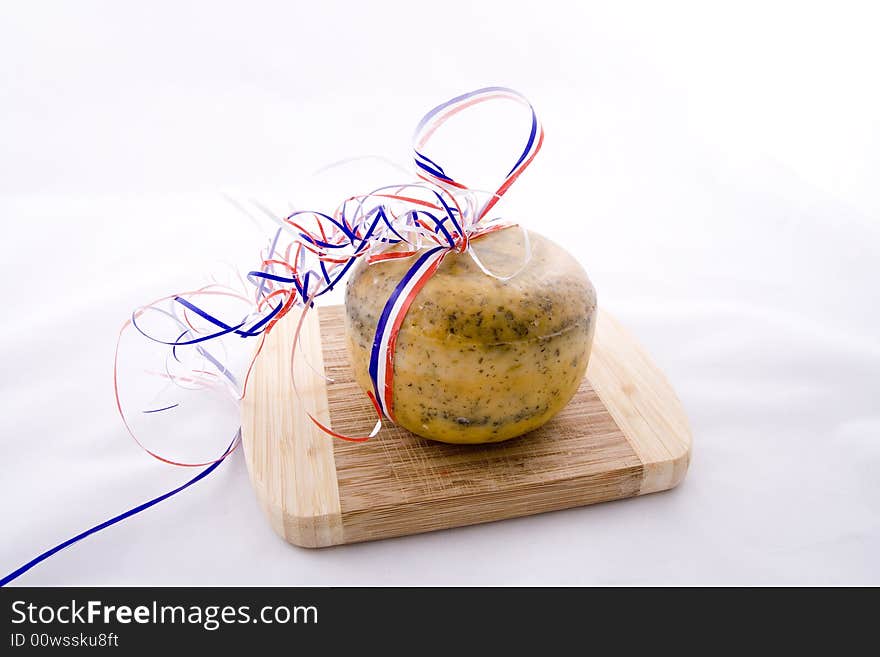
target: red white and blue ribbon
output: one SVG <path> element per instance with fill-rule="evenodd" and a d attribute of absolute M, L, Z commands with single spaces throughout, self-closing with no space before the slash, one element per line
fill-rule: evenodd
<path fill-rule="evenodd" d="M 439 227 L 447 218 L 454 230 L 454 239 L 423 253 L 405 274 L 388 299 L 380 316 L 372 346 L 369 371 L 376 400 L 383 414 L 393 421 L 393 366 L 397 335 L 409 307 L 421 289 L 438 269 L 444 258 L 451 251 L 467 252 L 470 241 L 503 226 L 497 224 L 491 227 L 481 226 L 481 222 L 512 184 L 529 165 L 543 144 L 543 130 L 532 105 L 519 93 L 506 87 L 488 87 L 461 95 L 435 107 L 424 116 L 417 126 L 413 139 L 414 161 L 419 178 L 447 190 L 469 191 L 468 187 L 448 174 L 440 164 L 426 154 L 426 148 L 437 130 L 452 117 L 472 106 L 492 100 L 510 100 L 526 106 L 529 110 L 531 122 L 526 146 L 497 189 L 478 209 L 461 213 L 461 203 L 451 208 L 437 195 L 446 212 L 446 219 L 439 221 L 432 217 Z"/>
<path fill-rule="evenodd" d="M 393 382 L 396 340 L 410 305 L 450 253 L 469 253 L 485 273 L 490 274 L 472 251 L 469 244 L 483 235 L 510 226 L 499 219 L 487 219 L 487 215 L 532 161 L 542 145 L 544 133 L 533 107 L 523 95 L 505 87 L 488 87 L 458 96 L 432 109 L 418 123 L 413 140 L 415 170 L 420 182 L 386 186 L 366 194 L 347 197 L 333 212 L 297 211 L 284 218 L 269 242 L 258 267 L 248 272 L 240 288 L 213 284 L 194 290 L 166 296 L 135 310 L 120 331 L 114 363 L 114 387 L 118 411 L 129 434 L 152 456 L 171 465 L 206 468 L 180 487 L 106 521 L 44 552 L 0 581 L 2 587 L 56 552 L 181 492 L 213 471 L 240 443 L 240 429 L 230 430 L 231 442 L 216 456 L 194 459 L 174 458 L 149 447 L 133 426 L 133 417 L 122 400 L 119 363 L 123 338 L 133 332 L 166 349 L 164 368 L 151 372 L 172 389 L 226 391 L 239 400 L 244 396 L 250 371 L 267 334 L 294 308 L 302 308 L 296 331 L 293 359 L 303 321 L 316 299 L 335 288 L 359 259 L 365 258 L 368 265 L 394 259 L 410 258 L 412 263 L 384 305 L 372 345 L 369 369 L 373 389 L 369 394 L 379 417 L 370 435 L 346 437 L 312 417 L 312 421 L 331 436 L 355 442 L 365 441 L 378 433 L 383 415 L 394 421 Z M 528 110 L 528 128 L 523 149 L 494 192 L 487 193 L 469 188 L 429 154 L 429 146 L 437 131 L 451 118 L 474 105 L 495 100 L 514 101 Z M 224 358 L 224 340 L 257 339 L 255 354 L 243 371 L 236 374 Z M 134 414 L 140 421 L 166 413 L 180 411 L 183 402 L 167 398 Z M 241 310 L 219 312 L 214 306 L 219 301 L 236 303 Z"/>
<path fill-rule="evenodd" d="M 385 305 L 378 321 L 374 339 L 372 344 L 369 373 L 373 386 L 374 396 L 382 413 L 394 423 L 393 406 L 393 381 L 394 357 L 397 337 L 403 320 L 411 304 L 421 289 L 437 270 L 448 252 L 448 247 L 438 246 L 424 252 L 409 269 L 395 288 Z"/>
<path fill-rule="evenodd" d="M 489 212 L 532 161 L 543 145 L 544 132 L 533 106 L 524 96 L 515 90 L 504 87 L 486 87 L 456 97 L 434 108 L 423 117 L 417 126 L 413 140 L 414 160 L 419 177 L 442 187 L 449 187 L 467 190 L 467 186 L 455 180 L 440 165 L 425 154 L 426 147 L 437 130 L 452 117 L 472 106 L 492 100 L 509 100 L 525 106 L 530 114 L 530 128 L 524 149 L 497 189 L 480 209 L 474 218 L 474 223 L 479 222 Z"/>

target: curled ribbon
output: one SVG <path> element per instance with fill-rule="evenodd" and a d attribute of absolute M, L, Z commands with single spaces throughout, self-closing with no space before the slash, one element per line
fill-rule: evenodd
<path fill-rule="evenodd" d="M 474 240 L 511 225 L 486 216 L 542 149 L 544 133 L 533 107 L 523 95 L 505 87 L 488 87 L 458 96 L 432 109 L 419 121 L 413 139 L 414 162 L 419 182 L 382 187 L 367 194 L 346 198 L 332 214 L 313 211 L 296 211 L 283 219 L 263 255 L 260 267 L 246 274 L 252 295 L 216 284 L 159 299 L 135 310 L 119 332 L 114 361 L 114 387 L 117 409 L 128 432 L 145 451 L 165 463 L 189 467 L 208 467 L 184 485 L 94 527 L 47 551 L 1 580 L 2 587 L 57 551 L 178 493 L 213 471 L 240 443 L 240 429 L 217 458 L 205 460 L 181 460 L 169 458 L 146 446 L 137 436 L 121 401 L 119 377 L 120 346 L 124 336 L 133 330 L 157 344 L 168 346 L 164 371 L 153 373 L 181 388 L 224 390 L 239 400 L 245 395 L 249 373 L 269 331 L 294 308 L 302 308 L 294 339 L 294 358 L 304 318 L 316 299 L 335 288 L 359 259 L 365 258 L 368 265 L 393 259 L 415 259 L 388 299 L 379 318 L 368 365 L 373 389 L 368 394 L 379 416 L 369 436 L 344 436 L 311 416 L 312 421 L 330 436 L 362 443 L 378 433 L 383 415 L 393 421 L 393 367 L 397 334 L 413 300 L 451 252 L 468 253 L 484 273 L 506 281 L 517 273 L 502 277 L 488 270 L 469 246 Z M 508 100 L 527 107 L 531 122 L 524 149 L 493 193 L 471 189 L 448 173 L 427 151 L 434 134 L 447 120 L 472 106 L 495 100 Z M 244 376 L 236 376 L 217 350 L 226 337 L 255 338 L 259 341 Z M 209 306 L 218 299 L 244 306 L 237 314 L 213 312 Z M 178 402 L 142 410 L 143 414 L 166 413 L 179 407 Z M 530 257 L 526 231 L 523 267 Z"/>

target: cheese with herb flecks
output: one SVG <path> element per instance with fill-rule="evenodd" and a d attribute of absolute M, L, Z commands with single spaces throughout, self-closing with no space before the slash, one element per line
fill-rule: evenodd
<path fill-rule="evenodd" d="M 420 436 L 449 443 L 479 443 L 503 441 L 540 427 L 567 404 L 580 384 L 587 366 L 596 320 L 596 293 L 584 270 L 566 250 L 536 233 L 530 232 L 531 257 L 522 272 L 504 282 L 485 274 L 467 253 L 450 253 L 414 300 L 400 327 L 394 360 L 392 413 L 399 425 Z M 358 264 L 350 277 L 346 289 L 346 332 L 355 378 L 365 390 L 372 391 L 368 368 L 376 326 L 384 305 L 413 259 Z M 486 268 L 502 276 L 512 273 L 522 264 L 525 239 L 521 228 L 512 227 L 478 238 L 470 245 Z"/>

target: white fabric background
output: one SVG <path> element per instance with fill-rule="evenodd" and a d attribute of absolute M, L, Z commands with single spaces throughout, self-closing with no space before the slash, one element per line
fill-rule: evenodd
<path fill-rule="evenodd" d="M 576 249 L 599 291 L 600 302 L 627 324 L 667 373 L 689 413 L 696 445 L 691 470 L 681 487 L 666 494 L 457 530 L 313 552 L 290 547 L 274 535 L 256 505 L 240 452 L 188 492 L 57 555 L 16 582 L 33 585 L 70 584 L 880 584 L 880 257 L 880 109 L 878 16 L 871 4 L 679 3 L 396 3 L 101 3 L 6 3 L 0 11 L 0 181 L 3 398 L 0 476 L 0 575 L 52 545 L 186 480 L 193 473 L 158 463 L 132 444 L 116 416 L 110 380 L 116 330 L 134 305 L 202 282 L 220 260 L 247 266 L 259 243 L 251 226 L 222 199 L 221 192 L 254 195 L 282 210 L 315 167 L 349 155 L 376 152 L 406 163 L 410 129 L 425 110 L 455 94 L 490 83 L 513 86 L 532 98 L 547 128 L 546 147 L 506 200 L 520 219 Z"/>

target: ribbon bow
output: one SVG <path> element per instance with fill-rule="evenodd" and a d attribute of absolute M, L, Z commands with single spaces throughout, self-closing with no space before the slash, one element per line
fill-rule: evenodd
<path fill-rule="evenodd" d="M 245 394 L 247 374 L 241 384 L 208 345 L 228 335 L 262 340 L 293 307 L 304 308 L 296 330 L 295 350 L 305 315 L 318 297 L 334 289 L 361 257 L 369 264 L 395 259 L 416 257 L 386 302 L 376 328 L 369 367 L 374 390 L 368 393 L 379 417 L 369 436 L 344 436 L 311 416 L 313 422 L 331 436 L 358 443 L 377 435 L 383 415 L 393 421 L 393 366 L 397 333 L 415 297 L 451 252 L 469 253 L 485 273 L 492 276 L 469 247 L 474 239 L 508 226 L 497 219 L 486 219 L 489 212 L 532 161 L 543 143 L 543 132 L 534 109 L 523 95 L 505 87 L 487 87 L 454 98 L 430 110 L 418 123 L 413 139 L 414 162 L 420 182 L 385 186 L 367 194 L 348 197 L 330 214 L 308 210 L 296 211 L 283 219 L 263 257 L 261 267 L 246 275 L 254 291 L 250 311 L 242 317 L 223 319 L 207 309 L 210 301 L 221 295 L 247 303 L 245 294 L 212 286 L 168 297 L 134 311 L 129 324 L 151 340 L 170 347 L 169 362 L 179 364 L 181 349 L 195 349 L 203 366 L 168 377 L 177 382 L 206 387 L 227 386 L 239 400 Z M 427 151 L 438 129 L 449 119 L 472 106 L 494 100 L 508 100 L 526 106 L 530 115 L 529 133 L 523 150 L 494 193 L 479 192 L 454 179 Z M 143 446 L 126 420 L 117 390 L 117 405 L 130 434 L 155 458 L 178 465 L 203 466 L 226 457 L 195 463 L 175 462 Z M 157 313 L 164 319 L 164 335 L 143 326 L 144 315 Z M 170 411 L 171 405 L 146 412 Z"/>

